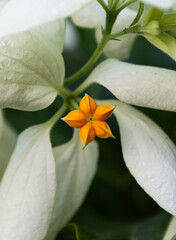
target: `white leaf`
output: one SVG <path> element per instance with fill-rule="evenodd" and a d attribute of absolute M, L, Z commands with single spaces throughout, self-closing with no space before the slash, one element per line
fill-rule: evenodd
<path fill-rule="evenodd" d="M 164 9 L 175 8 L 176 6 L 176 1 L 174 0 L 143 0 L 143 2 L 159 8 Z"/>
<path fill-rule="evenodd" d="M 53 20 L 64 18 L 70 15 L 74 12 L 88 3 L 92 0 L 24 0 L 4 0 L 0 6 L 0 37 L 11 34 L 26 30 L 35 26 L 48 22 L 55 21 Z"/>
<path fill-rule="evenodd" d="M 76 25 L 80 27 L 89 28 L 96 28 L 101 26 L 105 26 L 105 22 L 106 18 L 105 12 L 101 6 L 97 1 L 94 1 L 90 4 L 89 4 L 75 13 L 74 15 L 73 13 L 72 19 L 75 25 Z"/>
<path fill-rule="evenodd" d="M 11 126 L 6 122 L 2 121 L 1 115 L 2 115 L 0 110 L 0 181 L 2 177 L 9 161 L 11 155 L 14 149 L 17 137 L 17 134 Z M 2 133 L 1 135 L 1 131 L 2 129 Z"/>
<path fill-rule="evenodd" d="M 63 20 L 57 20 L 55 21 L 43 24 L 39 26 L 34 28 L 31 30 L 32 34 L 36 36 L 40 41 L 45 41 L 45 44 L 49 44 L 49 42 L 54 45 L 54 47 L 58 48 L 61 53 L 63 51 L 65 36 L 65 21 Z"/>
<path fill-rule="evenodd" d="M 65 41 L 64 50 L 67 51 L 74 51 L 78 50 L 80 42 L 80 36 L 78 31 L 74 25 L 68 20 L 66 22 L 66 28 Z"/>
<path fill-rule="evenodd" d="M 56 187 L 55 176 L 55 164 L 50 141 L 49 134 L 50 129 L 44 125 L 38 125 L 25 130 L 19 137 L 15 150 L 11 158 L 0 186 L 0 239 L 3 240 L 11 239 L 16 240 L 43 240 L 45 236 L 50 221 L 53 208 Z"/>
<path fill-rule="evenodd" d="M 37 110 L 45 108 L 52 103 L 58 93 L 58 89 L 62 84 L 64 77 L 64 64 L 63 59 L 60 53 L 63 43 L 62 43 L 64 31 L 63 30 L 63 23 L 54 22 L 37 28 L 30 31 L 14 35 L 14 36 L 2 38 L 0 41 L 0 107 L 3 108 L 9 107 L 24 110 Z M 61 30 L 59 38 L 59 34 L 59 29 Z M 58 47 L 54 44 L 58 43 Z M 55 40 L 52 39 L 55 35 Z M 60 38 L 61 42 L 59 42 Z"/>
<path fill-rule="evenodd" d="M 159 68 L 160 67 L 142 66 L 123 62 L 113 59 L 109 59 L 100 64 L 91 74 L 87 80 L 87 85 L 95 82 L 101 84 L 114 94 L 116 97 L 122 101 L 135 105 L 166 110 L 172 111 L 176 111 L 176 71 Z"/>
<path fill-rule="evenodd" d="M 135 178 L 140 185 L 160 206 L 173 215 L 176 215 L 176 169 L 176 148 L 172 141 L 168 137 L 155 123 L 143 114 L 134 108 L 127 105 L 118 101 L 107 101 L 105 104 L 116 105 L 114 112 L 119 124 L 120 130 L 123 154 L 125 162 L 131 173 Z"/>
<path fill-rule="evenodd" d="M 175 239 L 171 237 L 176 237 L 176 217 L 173 217 L 170 223 L 169 224 L 168 228 L 164 237 L 163 240 L 173 240 Z"/>
<path fill-rule="evenodd" d="M 97 145 L 95 141 L 90 144 L 83 150 L 83 146 L 81 141 L 76 130 L 75 134 L 71 141 L 65 144 L 58 147 L 54 148 L 54 154 L 56 161 L 57 192 L 56 195 L 55 208 L 49 231 L 45 240 L 53 240 L 57 233 L 70 219 L 74 214 L 78 208 L 82 203 L 91 183 L 96 171 L 98 158 L 98 149 Z"/>

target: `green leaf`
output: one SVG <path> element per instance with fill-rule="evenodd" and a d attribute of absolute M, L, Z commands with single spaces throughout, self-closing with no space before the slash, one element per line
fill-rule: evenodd
<path fill-rule="evenodd" d="M 171 13 L 173 14 L 169 14 L 163 15 L 159 22 L 160 28 L 162 30 L 175 29 L 176 27 L 176 13 Z"/>
<path fill-rule="evenodd" d="M 95 240 L 98 239 L 86 233 L 80 229 L 79 229 L 77 225 L 73 224 L 71 224 L 69 225 L 64 228 L 63 229 L 59 234 L 57 238 L 57 240 Z"/>
<path fill-rule="evenodd" d="M 144 34 L 144 37 L 155 46 L 167 54 L 173 59 L 176 61 L 176 39 L 175 39 L 169 35 L 163 32 L 162 31 L 159 35 L 155 36 L 151 34 L 147 33 Z"/>
<path fill-rule="evenodd" d="M 166 213 L 163 213 L 147 221 L 140 225 L 132 239 L 137 240 L 161 240 L 163 236 L 167 225 L 170 217 L 170 215 Z"/>

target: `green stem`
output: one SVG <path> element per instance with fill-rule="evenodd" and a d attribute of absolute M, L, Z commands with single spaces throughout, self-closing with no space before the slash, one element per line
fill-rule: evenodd
<path fill-rule="evenodd" d="M 140 19 L 143 13 L 144 9 L 144 3 L 142 2 L 140 2 L 140 4 L 138 12 L 135 18 L 130 26 L 132 26 L 139 22 Z"/>
<path fill-rule="evenodd" d="M 90 78 L 88 78 L 80 85 L 78 86 L 80 87 L 78 87 L 73 91 L 72 96 L 75 97 L 77 96 L 87 88 L 91 83 L 90 84 L 88 79 Z"/>
<path fill-rule="evenodd" d="M 127 28 L 120 32 L 115 34 L 111 34 L 110 37 L 111 40 L 117 39 L 116 38 L 129 33 L 137 33 L 138 31 L 138 26 L 133 26 L 128 28 Z"/>
<path fill-rule="evenodd" d="M 114 0 L 114 1 L 111 7 L 112 12 L 116 11 L 117 6 L 119 2 L 119 0 Z"/>
<path fill-rule="evenodd" d="M 97 60 L 100 56 L 105 46 L 108 41 L 108 38 L 106 34 L 105 34 L 102 39 L 94 53 L 87 63 L 77 72 L 70 77 L 66 78 L 64 84 L 64 86 L 67 86 L 72 83 L 86 73 L 92 66 Z"/>
<path fill-rule="evenodd" d="M 58 88 L 59 94 L 65 99 L 69 96 L 71 95 L 71 91 L 68 89 L 63 87 L 59 87 L 61 88 Z"/>
<path fill-rule="evenodd" d="M 69 102 L 70 107 L 72 107 L 74 109 L 79 109 L 79 106 L 77 102 L 73 99 L 72 98 Z"/>
<path fill-rule="evenodd" d="M 97 0 L 99 3 L 103 8 L 106 12 L 107 13 L 111 12 L 110 11 L 109 9 L 103 0 Z"/>
<path fill-rule="evenodd" d="M 59 119 L 63 115 L 67 108 L 68 107 L 66 103 L 64 103 L 58 111 L 46 122 L 44 124 L 48 125 L 52 127 L 54 126 Z"/>
<path fill-rule="evenodd" d="M 131 4 L 139 0 L 130 0 L 126 2 L 122 5 L 122 6 L 117 9 L 117 15 L 119 13 L 125 8 Z"/>

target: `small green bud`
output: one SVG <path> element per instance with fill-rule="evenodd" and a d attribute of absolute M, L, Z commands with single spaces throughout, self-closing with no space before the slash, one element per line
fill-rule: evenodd
<path fill-rule="evenodd" d="M 142 32 L 143 32 L 149 33 L 153 35 L 158 35 L 160 32 L 159 22 L 155 20 L 151 20 L 153 21 L 148 22 L 146 25 L 142 26 L 139 27 L 139 31 Z"/>

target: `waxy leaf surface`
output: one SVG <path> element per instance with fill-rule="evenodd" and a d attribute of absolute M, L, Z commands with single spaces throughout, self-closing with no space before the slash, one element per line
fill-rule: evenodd
<path fill-rule="evenodd" d="M 123 62 L 113 59 L 109 59 L 100 64 L 90 75 L 87 80 L 87 85 L 88 85 L 94 82 L 101 84 L 114 94 L 117 98 L 124 102 L 135 105 L 159 109 L 163 110 L 176 111 L 176 71 L 164 69 L 156 67 L 142 66 Z"/>
<path fill-rule="evenodd" d="M 59 22 L 55 22 L 38 27 L 30 31 L 18 34 L 0 39 L 0 107 L 3 108 L 9 107 L 18 109 L 31 111 L 45 108 L 53 102 L 59 90 L 58 89 L 62 84 L 64 77 L 64 65 L 62 57 L 60 53 L 63 47 L 64 33 L 64 21 Z"/>
<path fill-rule="evenodd" d="M 74 136 L 71 141 L 63 145 L 54 148 L 53 150 L 56 162 L 57 189 L 56 195 L 55 206 L 53 213 L 52 219 L 46 240 L 51 240 L 55 237 L 58 232 L 70 219 L 74 214 L 78 208 L 82 203 L 91 183 L 96 171 L 98 158 L 98 147 L 95 141 L 90 144 L 83 150 L 83 145 L 81 141 L 77 130 L 75 130 Z"/>
<path fill-rule="evenodd" d="M 0 7 L 0 38 L 7 35 L 16 33 L 27 30 L 38 25 L 53 21 L 57 19 L 62 19 L 68 16 L 77 10 L 92 1 L 90 0 L 24 0 L 1 0 Z"/>
<path fill-rule="evenodd" d="M 26 130 L 19 136 L 16 147 L 13 153 L 0 185 L 0 239 L 3 240 L 11 239 L 16 240 L 43 240 L 46 234 L 51 217 L 53 208 L 56 189 L 55 174 L 55 164 L 50 141 L 49 136 L 49 128 L 43 125 L 37 125 Z"/>
<path fill-rule="evenodd" d="M 134 108 L 130 106 L 120 102 L 116 101 L 108 101 L 108 104 L 112 104 L 116 105 L 114 112 L 119 124 L 121 137 L 122 149 L 125 162 L 131 173 L 135 178 L 140 185 L 160 206 L 173 215 L 176 215 L 176 184 L 172 184 L 176 182 L 176 148 L 172 141 L 168 137 L 155 123 L 146 116 Z"/>

